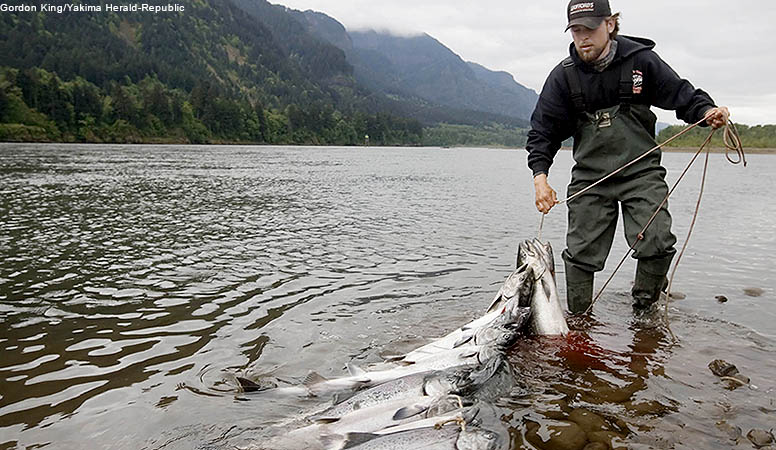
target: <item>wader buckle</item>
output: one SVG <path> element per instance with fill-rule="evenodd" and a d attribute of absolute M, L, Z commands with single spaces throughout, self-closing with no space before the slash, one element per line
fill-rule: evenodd
<path fill-rule="evenodd" d="M 598 127 L 599 128 L 603 128 L 610 127 L 611 125 L 611 116 L 609 112 L 600 112 L 596 113 L 596 120 Z"/>

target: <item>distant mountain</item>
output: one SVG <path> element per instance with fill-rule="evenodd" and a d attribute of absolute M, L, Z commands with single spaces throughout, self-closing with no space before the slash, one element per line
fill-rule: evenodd
<path fill-rule="evenodd" d="M 374 31 L 348 31 L 336 20 L 319 12 L 305 11 L 303 15 L 312 33 L 343 50 L 349 63 L 354 67 L 354 75 L 357 81 L 367 87 L 400 99 L 409 100 L 418 99 L 463 110 L 480 111 L 520 119 L 524 122 L 528 120 L 538 98 L 536 92 L 521 85 L 508 73 L 492 71 L 478 64 L 464 61 L 454 52 L 432 37 L 426 34 L 407 37 Z"/>
<path fill-rule="evenodd" d="M 519 117 L 530 119 L 533 110 L 538 99 L 538 95 L 535 91 L 524 86 L 517 82 L 512 75 L 504 71 L 493 71 L 473 62 L 466 62 L 474 72 L 478 79 L 484 82 L 500 92 L 505 92 L 512 94 L 505 99 L 508 102 L 516 101 L 516 103 L 510 103 L 510 107 L 514 109 Z"/>

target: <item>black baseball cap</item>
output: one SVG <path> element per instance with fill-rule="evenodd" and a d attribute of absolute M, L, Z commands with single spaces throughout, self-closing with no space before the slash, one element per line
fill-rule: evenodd
<path fill-rule="evenodd" d="M 571 0 L 568 5 L 567 10 L 568 23 L 566 30 L 575 25 L 581 25 L 591 29 L 596 29 L 604 19 L 612 15 L 608 0 Z"/>

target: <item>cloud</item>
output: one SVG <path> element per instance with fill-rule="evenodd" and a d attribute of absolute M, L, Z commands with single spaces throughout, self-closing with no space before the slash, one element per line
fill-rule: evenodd
<path fill-rule="evenodd" d="M 639 2 L 611 0 L 612 10 L 622 12 L 622 33 L 647 37 L 657 42 L 656 50 L 679 74 L 710 93 L 717 103 L 729 105 L 735 120 L 749 124 L 776 123 L 776 89 L 772 80 L 776 67 L 776 59 L 771 56 L 776 48 L 776 35 L 771 24 L 776 17 L 776 3 L 771 0 L 757 0 L 685 2 L 658 0 Z M 427 33 L 441 42 L 465 60 L 476 62 L 492 69 L 509 71 L 519 82 L 539 92 L 551 68 L 566 56 L 570 37 L 564 32 L 566 0 L 535 2 L 496 0 L 477 2 L 458 0 L 273 0 L 295 9 L 321 11 L 333 17 L 350 29 L 376 28 L 406 35 Z M 678 123 L 672 112 L 657 112 L 661 120 Z"/>

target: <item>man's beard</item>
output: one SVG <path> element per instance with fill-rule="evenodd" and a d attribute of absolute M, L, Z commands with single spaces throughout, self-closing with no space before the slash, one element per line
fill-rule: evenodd
<path fill-rule="evenodd" d="M 586 52 L 580 51 L 578 48 L 577 51 L 578 55 L 584 63 L 590 64 L 596 61 L 602 54 L 606 47 L 607 46 L 597 49 L 593 48 L 592 51 Z"/>

